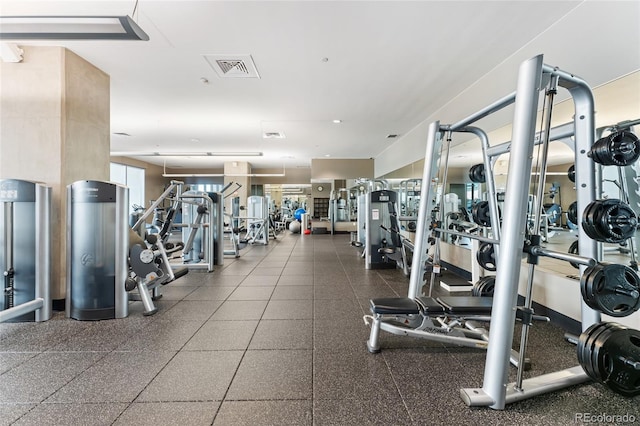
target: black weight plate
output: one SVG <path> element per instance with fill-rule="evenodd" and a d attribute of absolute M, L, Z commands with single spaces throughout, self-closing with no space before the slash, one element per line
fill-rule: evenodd
<path fill-rule="evenodd" d="M 573 201 L 575 202 L 571 203 L 568 209 L 567 214 L 567 218 L 571 223 L 576 224 L 578 223 L 578 217 L 577 202 Z"/>
<path fill-rule="evenodd" d="M 583 299 L 588 306 L 614 317 L 625 317 L 640 309 L 640 278 L 636 272 L 628 266 L 613 264 L 599 264 L 586 268 L 580 280 Z"/>
<path fill-rule="evenodd" d="M 575 240 L 570 246 L 568 250 L 568 253 L 572 254 L 579 255 L 579 241 Z M 579 269 L 579 264 L 572 262 L 570 262 L 571 266 L 572 266 L 577 269 Z"/>
<path fill-rule="evenodd" d="M 480 163 L 472 166 L 469 171 L 469 177 L 472 182 L 477 183 L 485 183 L 486 180 L 484 164 Z"/>
<path fill-rule="evenodd" d="M 479 279 L 474 285 L 472 289 L 472 296 L 478 297 L 482 297 L 486 296 L 490 297 L 493 296 L 495 285 L 495 276 L 487 276 Z"/>
<path fill-rule="evenodd" d="M 491 271 L 496 271 L 497 269 L 496 261 L 495 256 L 495 252 L 493 244 L 486 242 L 482 242 L 479 247 L 478 251 L 476 254 L 476 258 L 480 266 L 486 270 Z"/>
<path fill-rule="evenodd" d="M 632 164 L 640 158 L 640 142 L 636 136 L 632 133 L 627 131 L 618 131 L 600 139 L 593 144 L 588 154 L 594 162 L 604 165 L 626 166 Z"/>
<path fill-rule="evenodd" d="M 571 165 L 568 170 L 567 173 L 567 175 L 570 181 L 575 183 L 575 165 Z"/>
<path fill-rule="evenodd" d="M 480 201 L 473 206 L 472 210 L 472 214 L 474 222 L 479 225 L 487 227 L 491 227 L 491 222 L 489 205 L 488 201 Z"/>
<path fill-rule="evenodd" d="M 598 378 L 601 382 L 605 382 L 608 378 L 611 372 L 611 351 L 608 349 L 612 346 L 608 343 L 613 335 L 619 331 L 627 328 L 617 323 L 608 323 L 609 325 L 603 328 L 602 332 L 595 336 L 592 342 L 591 364 Z"/>
<path fill-rule="evenodd" d="M 608 199 L 595 201 L 589 204 L 583 213 L 582 220 L 582 225 L 583 229 L 588 236 L 593 239 L 600 242 L 619 243 L 623 242 L 632 236 L 637 229 L 638 222 L 635 212 L 626 204 L 620 200 L 616 199 Z"/>
<path fill-rule="evenodd" d="M 593 350 L 593 343 L 602 332 L 608 327 L 610 323 L 601 322 L 592 325 L 580 335 L 577 346 L 577 358 L 584 371 L 592 378 L 596 380 L 600 380 L 600 376 L 596 373 L 591 361 L 591 357 Z"/>
<path fill-rule="evenodd" d="M 636 368 L 640 362 L 640 331 L 632 329 L 616 330 L 607 340 L 605 345 L 608 357 L 606 360 L 608 376 L 605 381 L 606 385 L 615 392 L 628 397 L 632 397 L 640 394 L 640 370 Z"/>

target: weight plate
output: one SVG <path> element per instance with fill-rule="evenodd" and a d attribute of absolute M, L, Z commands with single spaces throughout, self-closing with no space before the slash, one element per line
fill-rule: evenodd
<path fill-rule="evenodd" d="M 577 202 L 573 201 L 575 202 L 571 203 L 568 209 L 567 214 L 567 218 L 571 223 L 576 224 L 578 223 L 578 219 Z"/>
<path fill-rule="evenodd" d="M 568 250 L 568 253 L 572 254 L 579 255 L 579 241 L 575 240 L 570 246 Z M 577 269 L 579 269 L 579 264 L 572 262 L 570 262 L 571 266 L 572 266 Z"/>
<path fill-rule="evenodd" d="M 624 317 L 630 315 L 640 309 L 640 278 L 634 270 L 625 265 L 607 264 L 599 264 L 586 268 L 580 280 L 582 297 L 587 305 L 592 308 L 614 317 Z"/>
<path fill-rule="evenodd" d="M 495 252 L 493 244 L 486 242 L 482 242 L 479 247 L 478 251 L 476 254 L 476 258 L 480 266 L 486 270 L 491 271 L 496 271 L 497 269 L 496 261 L 495 256 Z"/>
<path fill-rule="evenodd" d="M 628 397 L 632 397 L 640 394 L 640 331 L 626 328 L 614 331 L 604 344 L 606 351 L 606 356 L 603 360 L 604 367 L 606 368 L 607 376 L 604 381 L 607 386 L 615 392 Z"/>
<path fill-rule="evenodd" d="M 618 131 L 596 141 L 592 146 L 587 155 L 594 161 L 599 164 L 605 165 L 626 166 L 632 164 L 640 158 L 640 142 L 634 134 L 628 131 Z"/>
<path fill-rule="evenodd" d="M 575 165 L 571 165 L 568 170 L 567 173 L 567 175 L 570 181 L 575 183 Z"/>
<path fill-rule="evenodd" d="M 486 180 L 484 164 L 480 163 L 472 166 L 469 171 L 469 177 L 472 182 L 477 183 L 485 183 Z"/>
<path fill-rule="evenodd" d="M 492 297 L 494 292 L 495 284 L 495 276 L 487 276 L 479 279 L 474 285 L 472 289 L 472 295 L 476 297 Z"/>
<path fill-rule="evenodd" d="M 473 220 L 476 224 L 487 227 L 491 227 L 491 221 L 489 205 L 488 201 L 481 201 L 477 203 L 472 207 L 472 212 Z M 500 210 L 498 213 L 500 214 Z"/>
<path fill-rule="evenodd" d="M 586 234 L 591 238 L 599 242 L 620 243 L 630 238 L 636 232 L 638 224 L 636 214 L 627 204 L 618 199 L 608 199 L 604 200 L 598 200 L 589 204 L 583 213 L 582 220 L 582 227 Z"/>

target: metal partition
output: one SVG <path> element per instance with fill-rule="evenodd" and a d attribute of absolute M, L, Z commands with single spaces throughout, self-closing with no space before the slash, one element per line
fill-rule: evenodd
<path fill-rule="evenodd" d="M 129 199 L 128 188 L 114 183 L 88 180 L 75 182 L 67 187 L 67 283 L 66 312 L 68 317 L 80 320 L 95 320 L 121 318 L 128 316 L 128 297 L 125 289 L 128 267 L 127 261 L 128 253 L 129 228 L 127 220 Z"/>
<path fill-rule="evenodd" d="M 20 180 L 6 179 L 0 181 L 0 268 L 3 274 L 3 296 L 0 300 L 0 322 L 9 321 L 45 321 L 51 318 L 52 313 L 51 286 L 51 238 L 50 234 L 51 202 L 51 188 L 38 183 Z"/>

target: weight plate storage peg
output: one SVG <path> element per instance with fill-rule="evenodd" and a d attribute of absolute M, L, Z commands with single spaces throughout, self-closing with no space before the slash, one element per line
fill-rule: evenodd
<path fill-rule="evenodd" d="M 625 317 L 640 309 L 640 278 L 634 270 L 624 265 L 600 263 L 586 268 L 580 280 L 581 291 L 583 299 L 588 306 L 605 314 L 615 317 Z"/>
<path fill-rule="evenodd" d="M 582 226 L 584 231 L 590 238 L 600 242 L 615 243 L 621 243 L 633 236 L 638 226 L 637 217 L 634 211 L 625 203 L 618 199 L 606 199 L 591 202 L 584 211 L 582 217 Z"/>
<path fill-rule="evenodd" d="M 485 183 L 486 180 L 484 164 L 480 163 L 472 166 L 469 171 L 469 177 L 472 182 L 477 183 Z"/>
<path fill-rule="evenodd" d="M 637 161 L 640 156 L 640 142 L 637 136 L 628 131 L 618 131 L 600 139 L 593 144 L 587 155 L 596 163 L 603 165 L 627 166 Z"/>
<path fill-rule="evenodd" d="M 488 271 L 496 271 L 497 269 L 494 246 L 492 243 L 482 242 L 476 254 L 476 258 L 478 262 L 481 267 Z"/>

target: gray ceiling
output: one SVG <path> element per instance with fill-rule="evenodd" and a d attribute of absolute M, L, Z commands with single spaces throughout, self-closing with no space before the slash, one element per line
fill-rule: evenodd
<path fill-rule="evenodd" d="M 640 69 L 640 2 L 636 1 L 292 1 L 140 1 L 133 19 L 150 35 L 150 42 L 75 41 L 18 43 L 64 45 L 111 75 L 111 131 L 131 136 L 112 135 L 111 151 L 208 152 L 261 151 L 264 156 L 245 158 L 256 168 L 309 167 L 311 158 L 376 158 L 376 173 L 385 173 L 424 156 L 420 149 L 420 127 L 435 119 L 455 121 L 514 90 L 518 62 L 543 52 L 546 62 L 576 73 L 597 87 Z M 131 15 L 136 1 L 1 1 L 1 15 Z M 204 54 L 251 55 L 261 78 L 220 78 L 205 59 Z M 145 161 L 188 168 L 221 167 L 226 157 L 143 157 Z M 499 116 L 484 122 L 488 132 L 508 124 L 509 117 Z M 263 132 L 284 132 L 285 139 L 264 139 Z M 615 107 L 629 110 L 622 99 Z M 631 102 L 637 102 L 637 93 L 629 93 Z M 628 90 L 640 92 L 640 82 Z M 638 105 L 632 105 L 630 115 L 638 111 Z M 395 139 L 386 138 L 390 134 L 400 135 Z"/>

